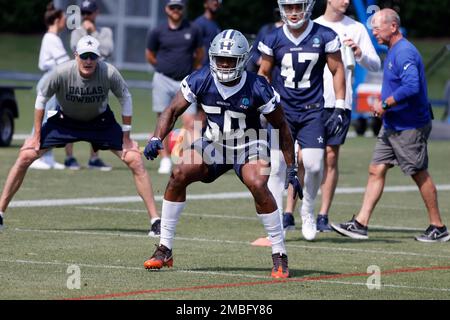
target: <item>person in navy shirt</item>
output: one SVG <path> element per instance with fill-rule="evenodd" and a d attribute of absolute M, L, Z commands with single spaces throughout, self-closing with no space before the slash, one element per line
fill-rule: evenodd
<path fill-rule="evenodd" d="M 283 22 L 281 18 L 279 9 L 277 6 L 273 11 L 274 21 L 264 25 L 259 29 L 250 52 L 250 58 L 249 62 L 247 66 L 247 71 L 258 72 L 261 61 L 261 53 L 258 48 L 258 43 L 269 33 L 282 26 Z"/>
<path fill-rule="evenodd" d="M 427 86 L 423 61 L 417 49 L 407 40 L 403 37 L 400 31 L 400 17 L 393 9 L 383 9 L 375 14 L 372 19 L 373 34 L 379 43 L 387 45 L 389 49 L 387 56 L 384 62 L 384 71 L 381 100 L 373 106 L 374 115 L 382 118 L 383 126 L 378 136 L 371 163 L 369 167 L 369 177 L 363 203 L 359 213 L 348 222 L 337 225 L 332 224 L 332 228 L 342 235 L 357 239 L 368 239 L 368 223 L 374 209 L 382 194 L 388 169 L 396 165 L 400 166 L 405 175 L 410 175 L 419 188 L 423 200 L 428 213 L 430 224 L 423 234 L 414 238 L 422 242 L 441 242 L 448 241 L 450 237 L 446 227 L 442 222 L 438 205 L 436 187 L 428 171 L 428 161 L 427 142 L 431 129 L 432 111 L 427 95 Z"/>
<path fill-rule="evenodd" d="M 210 183 L 232 168 L 252 194 L 255 202 L 256 210 L 272 242 L 272 257 L 273 263 L 272 278 L 285 278 L 289 277 L 288 264 L 282 227 L 276 203 L 267 186 L 268 177 L 270 170 L 270 152 L 267 134 L 263 134 L 260 118 L 262 114 L 272 126 L 279 131 L 279 142 L 289 168 L 285 188 L 291 183 L 298 194 L 302 192 L 294 164 L 295 158 L 293 140 L 282 110 L 279 106 L 277 94 L 264 78 L 244 70 L 248 60 L 249 46 L 247 39 L 238 31 L 230 29 L 222 32 L 213 39 L 209 52 L 211 67 L 205 67 L 191 74 L 182 81 L 180 90 L 159 119 L 153 136 L 143 152 L 147 159 L 155 159 L 162 146 L 161 140 L 167 136 L 177 119 L 191 103 L 198 102 L 207 114 L 207 126 L 202 138 L 195 141 L 190 148 L 184 150 L 180 163 L 174 168 L 165 192 L 162 208 L 161 241 L 155 252 L 143 265 L 148 269 L 159 269 L 165 266 L 169 267 L 173 266 L 172 246 L 176 225 L 186 202 L 186 189 L 189 184 L 198 181 Z"/>
<path fill-rule="evenodd" d="M 278 0 L 281 16 L 285 24 L 268 35 L 257 45 L 262 54 L 262 61 L 258 73 L 269 79 L 274 87 L 280 94 L 283 108 L 292 133 L 301 148 L 298 158 L 299 167 L 302 163 L 305 171 L 304 180 L 304 196 L 300 212 L 302 220 L 302 235 L 307 240 L 314 240 L 316 233 L 316 224 L 314 216 L 314 204 L 322 179 L 324 152 L 326 144 L 326 130 L 333 132 L 339 130 L 339 122 L 334 120 L 343 120 L 341 112 L 344 108 L 345 90 L 345 81 L 344 68 L 341 58 L 339 36 L 329 28 L 313 22 L 310 18 L 315 1 L 309 0 Z M 336 98 L 336 112 L 330 117 L 333 121 L 334 127 L 326 128 L 323 115 L 324 110 L 323 87 L 323 76 L 325 64 L 329 68 L 333 76 L 334 89 Z M 281 215 L 283 208 L 283 190 L 281 186 L 285 172 L 282 157 L 272 150 L 272 163 L 277 156 L 281 161 L 269 178 L 269 186 L 277 201 Z"/>
<path fill-rule="evenodd" d="M 202 34 L 202 39 L 205 52 L 208 52 L 211 43 L 215 36 L 221 32 L 221 30 L 218 24 L 215 20 L 221 4 L 222 0 L 204 0 L 204 13 L 195 19 L 194 22 L 200 29 Z M 209 65 L 209 55 L 205 54 L 202 62 L 202 66 L 206 66 Z"/>
<path fill-rule="evenodd" d="M 150 31 L 147 41 L 146 56 L 148 62 L 154 67 L 155 71 L 153 78 L 152 99 L 152 106 L 158 117 L 160 116 L 175 95 L 182 79 L 193 71 L 200 68 L 204 53 L 201 31 L 197 26 L 183 18 L 185 5 L 183 0 L 168 0 L 165 7 L 165 11 L 167 15 L 167 22 L 161 24 L 154 29 Z M 193 136 L 193 125 L 197 111 L 196 105 L 192 105 L 183 116 L 183 128 Z M 161 174 L 170 174 L 172 165 L 168 149 L 168 141 L 164 141 L 166 148 L 162 152 L 162 157 L 158 171 Z"/>

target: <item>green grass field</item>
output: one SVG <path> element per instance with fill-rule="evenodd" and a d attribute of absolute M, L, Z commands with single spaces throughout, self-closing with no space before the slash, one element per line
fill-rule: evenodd
<path fill-rule="evenodd" d="M 335 233 L 320 234 L 313 243 L 302 239 L 298 223 L 297 230 L 287 234 L 287 247 L 292 278 L 287 281 L 272 281 L 270 277 L 271 260 L 269 248 L 252 247 L 250 243 L 265 232 L 256 217 L 253 201 L 245 195 L 234 199 L 229 192 L 242 192 L 246 189 L 233 174 L 227 174 L 211 185 L 197 183 L 187 189 L 190 196 L 209 194 L 208 199 L 218 193 L 229 195 L 228 199 L 195 200 L 189 201 L 178 226 L 174 248 L 175 268 L 152 272 L 144 271 L 143 262 L 153 251 L 157 240 L 147 237 L 149 222 L 141 201 L 89 204 L 85 198 L 116 198 L 136 195 L 130 174 L 112 154 L 104 152 L 103 157 L 115 167 L 111 173 L 95 172 L 85 169 L 78 172 L 30 170 L 5 219 L 6 229 L 0 235 L 0 280 L 1 286 L 0 299 L 54 299 L 87 297 L 115 299 L 247 299 L 251 300 L 292 299 L 450 299 L 450 248 L 448 243 L 424 244 L 414 241 L 413 236 L 421 232 L 428 224 L 422 201 L 411 180 L 395 168 L 389 174 L 387 186 L 410 186 L 412 191 L 395 192 L 387 190 L 374 213 L 369 240 L 359 242 L 344 238 Z M 362 193 L 354 188 L 365 187 L 367 175 L 366 171 L 374 141 L 369 138 L 353 138 L 348 140 L 342 152 L 340 188 L 347 188 L 348 193 L 337 192 L 330 219 L 338 223 L 348 219 L 360 208 Z M 441 189 L 439 196 L 441 210 L 446 223 L 450 222 L 449 143 L 434 141 L 430 143 L 431 174 Z M 1 149 L 0 176 L 3 181 L 17 154 L 18 143 L 12 147 Z M 146 162 L 157 196 L 162 195 L 168 177 L 156 174 L 157 163 Z M 366 284 L 369 278 L 367 268 L 374 265 L 381 269 L 381 290 L 369 290 Z M 69 290 L 66 285 L 70 275 L 66 271 L 71 264 L 80 267 L 81 289 Z M 31 200 L 47 199 L 50 204 L 57 199 L 78 199 L 78 205 L 38 205 Z M 87 161 L 87 145 L 79 144 L 78 149 L 82 162 Z M 56 157 L 63 157 L 61 150 L 57 150 Z"/>
<path fill-rule="evenodd" d="M 233 173 L 226 174 L 213 184 L 194 184 L 187 189 L 190 196 L 206 195 L 206 200 L 189 200 L 178 226 L 174 248 L 175 268 L 154 272 L 145 271 L 142 264 L 153 252 L 158 240 L 147 237 L 149 221 L 141 201 L 135 200 L 136 194 L 130 172 L 108 151 L 100 155 L 115 168 L 110 173 L 96 172 L 85 169 L 78 171 L 29 171 L 25 181 L 5 217 L 6 228 L 0 235 L 0 299 L 61 299 L 70 298 L 178 300 L 195 299 L 240 300 L 361 299 L 450 299 L 450 243 L 424 244 L 414 241 L 413 237 L 427 227 L 428 221 L 422 200 L 411 179 L 403 175 L 397 167 L 388 174 L 387 187 L 400 187 L 396 190 L 387 189 L 374 213 L 368 240 L 359 242 L 344 238 L 335 233 L 319 234 L 315 242 L 306 242 L 301 236 L 298 213 L 296 231 L 287 233 L 287 246 L 291 278 L 286 281 L 274 281 L 270 278 L 271 258 L 269 248 L 252 247 L 250 243 L 265 232 L 257 219 L 252 199 L 244 194 L 245 188 Z M 349 138 L 342 150 L 339 188 L 331 213 L 331 222 L 341 222 L 350 219 L 360 207 L 367 178 L 367 170 L 375 140 L 371 138 Z M 7 58 L 0 61 L 0 70 L 36 72 L 37 53 L 40 36 L 19 37 L 1 34 L 0 50 Z M 444 222 L 450 225 L 450 141 L 431 141 L 429 147 L 430 171 L 439 189 L 440 206 Z M 149 132 L 154 129 L 155 122 L 149 90 L 132 90 L 134 105 L 133 132 Z M 21 115 L 16 124 L 16 133 L 29 133 L 31 128 L 35 93 L 31 90 L 17 92 Z M 15 161 L 21 141 L 15 140 L 10 148 L 0 148 L 0 187 L 2 187 L 9 169 Z M 160 207 L 168 176 L 157 174 L 158 162 L 146 162 Z M 371 290 L 367 287 L 369 266 L 378 266 L 381 271 L 381 289 Z M 71 275 L 67 271 L 72 264 L 80 268 L 81 289 L 71 290 L 66 286 Z M 88 162 L 88 144 L 78 143 L 74 151 L 82 166 Z M 435 42 L 417 41 L 429 57 L 446 41 Z M 440 98 L 440 87 L 444 78 L 440 69 L 436 80 L 429 81 L 431 89 Z M 77 203 L 56 205 L 55 200 L 73 199 Z M 54 152 L 57 160 L 64 160 L 63 149 Z M 118 102 L 112 97 L 112 106 L 118 116 Z M 145 74 L 129 74 L 129 78 L 146 78 Z M 211 199 L 221 193 L 224 199 Z"/>

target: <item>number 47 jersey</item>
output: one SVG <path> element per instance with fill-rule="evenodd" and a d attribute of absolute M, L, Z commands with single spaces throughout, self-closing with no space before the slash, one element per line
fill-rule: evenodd
<path fill-rule="evenodd" d="M 211 74 L 209 67 L 205 67 L 187 76 L 181 83 L 181 90 L 185 99 L 191 103 L 197 103 L 201 105 L 207 116 L 207 128 L 204 135 L 208 140 L 218 141 L 219 140 L 238 138 L 249 130 L 253 130 L 257 134 L 262 128 L 260 118 L 260 114 L 267 114 L 273 112 L 279 103 L 279 96 L 270 85 L 265 78 L 250 72 L 243 72 L 238 84 L 232 87 L 229 87 L 222 84 Z"/>
<path fill-rule="evenodd" d="M 299 112 L 303 111 L 305 107 L 316 104 L 323 108 L 323 74 L 327 54 L 339 51 L 340 47 L 340 43 L 338 35 L 331 29 L 316 23 L 309 21 L 308 25 L 303 33 L 297 38 L 293 37 L 286 25 L 277 29 L 265 36 L 263 40 L 258 44 L 258 49 L 264 54 L 273 57 L 274 64 L 272 84 L 275 89 L 281 95 L 281 104 L 287 117 L 298 117 Z"/>

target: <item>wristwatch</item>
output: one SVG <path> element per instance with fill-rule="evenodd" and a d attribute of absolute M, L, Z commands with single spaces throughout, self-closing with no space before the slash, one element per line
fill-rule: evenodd
<path fill-rule="evenodd" d="M 389 106 L 386 101 L 383 101 L 382 104 L 382 109 L 385 110 L 389 109 Z"/>

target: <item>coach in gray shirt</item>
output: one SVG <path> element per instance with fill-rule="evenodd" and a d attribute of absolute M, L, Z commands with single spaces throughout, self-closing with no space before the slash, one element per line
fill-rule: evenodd
<path fill-rule="evenodd" d="M 94 150 L 110 150 L 124 162 L 132 171 L 138 193 L 144 201 L 152 224 L 158 227 L 152 228 L 152 236 L 159 236 L 159 219 L 155 205 L 153 192 L 149 177 L 142 159 L 138 144 L 130 139 L 132 112 L 132 100 L 125 81 L 115 67 L 105 62 L 99 61 L 99 42 L 91 36 L 86 36 L 80 39 L 76 47 L 75 59 L 56 66 L 46 79 L 40 88 L 36 99 L 34 120 L 35 130 L 33 135 L 27 139 L 21 149 L 16 162 L 9 172 L 0 200 L 0 217 L 6 210 L 9 203 L 19 188 L 31 163 L 51 148 L 64 146 L 69 143 L 84 141 L 91 143 Z M 108 93 L 110 89 L 119 100 L 122 108 L 122 127 L 117 123 L 108 104 Z M 58 102 L 58 112 L 53 116 L 42 126 L 45 104 L 55 94 Z"/>

